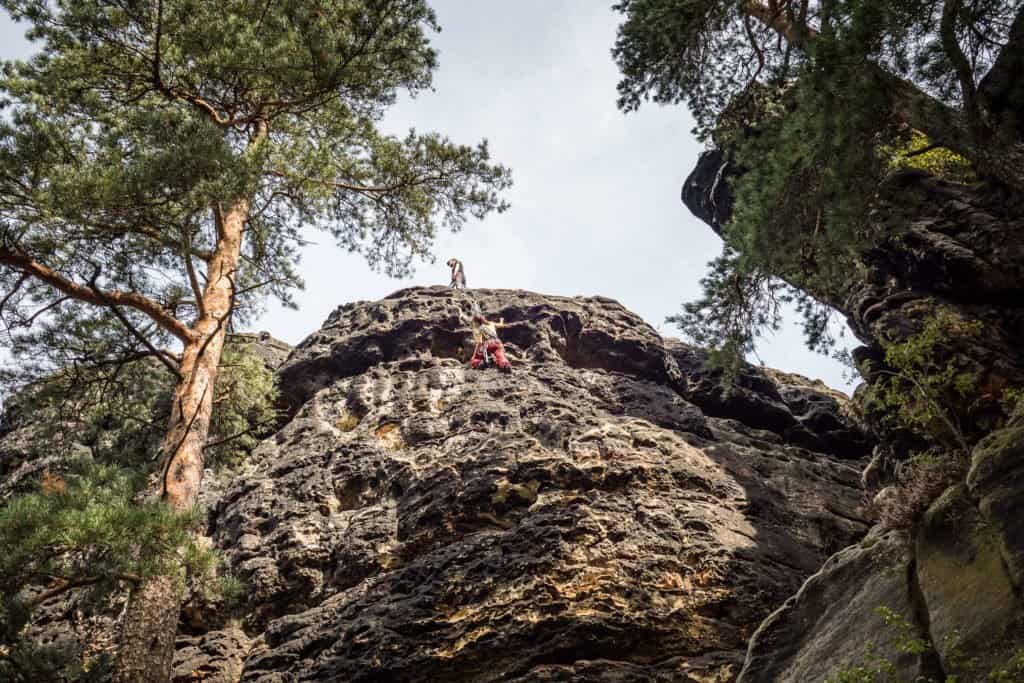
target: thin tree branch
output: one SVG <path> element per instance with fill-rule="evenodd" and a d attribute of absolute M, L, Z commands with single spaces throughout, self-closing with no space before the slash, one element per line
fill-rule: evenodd
<path fill-rule="evenodd" d="M 148 237 L 161 244 L 175 251 L 181 250 L 180 243 L 168 237 L 155 228 L 135 225 L 131 226 L 120 226 L 108 223 L 94 222 L 89 223 L 98 228 L 117 234 L 128 232 Z M 212 252 L 194 247 L 190 247 L 190 253 L 194 256 L 204 261 L 209 261 L 212 257 Z"/>
<path fill-rule="evenodd" d="M 981 131 L 981 115 L 978 107 L 977 96 L 977 90 L 971 66 L 957 39 L 956 26 L 960 5 L 960 0 L 945 0 L 940 27 L 940 35 L 943 49 L 953 65 L 960 86 L 964 109 L 972 132 L 976 135 Z"/>
<path fill-rule="evenodd" d="M 178 366 L 169 358 L 152 344 L 147 337 L 134 327 L 130 321 L 119 309 L 116 304 L 110 303 L 109 308 L 127 330 L 138 340 L 180 381 L 184 379 Z"/>
<path fill-rule="evenodd" d="M 104 577 L 94 576 L 75 579 L 58 579 L 58 585 L 42 592 L 24 603 L 25 607 L 30 609 L 38 606 L 48 600 L 72 589 L 93 585 L 103 580 Z M 135 583 L 141 582 L 142 578 L 138 575 L 127 573 L 115 573 L 113 577 L 123 580 Z"/>
<path fill-rule="evenodd" d="M 277 418 L 274 418 L 262 421 L 228 437 L 224 438 L 208 443 L 203 446 L 204 450 L 213 448 L 253 433 L 260 427 L 267 425 L 273 424 Z"/>
<path fill-rule="evenodd" d="M 887 375 L 910 382 L 918 391 L 922 397 L 936 409 L 936 413 L 938 417 L 946 426 L 961 448 L 964 454 L 970 453 L 970 449 L 962 432 L 951 420 L 941 405 L 930 395 L 923 385 L 909 375 L 901 372 L 895 372 L 883 369 L 877 370 L 878 374 Z"/>
<path fill-rule="evenodd" d="M 196 299 L 195 303 L 198 313 L 197 317 L 200 318 L 204 317 L 206 312 L 203 297 L 203 293 L 200 287 L 192 259 L 191 240 L 187 227 L 183 232 L 182 257 L 184 261 L 190 283 Z"/>

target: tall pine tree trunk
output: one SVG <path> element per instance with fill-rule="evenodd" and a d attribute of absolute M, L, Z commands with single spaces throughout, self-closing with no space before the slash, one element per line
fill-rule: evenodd
<path fill-rule="evenodd" d="M 208 437 L 218 368 L 234 303 L 236 274 L 240 256 L 244 225 L 250 208 L 249 200 L 238 200 L 225 212 L 216 211 L 218 243 L 208 269 L 208 281 L 203 294 L 200 316 L 193 328 L 194 336 L 184 347 L 180 368 L 182 379 L 175 390 L 169 428 L 163 444 L 162 475 L 158 484 L 160 497 L 174 511 L 183 513 L 192 510 L 198 500 L 204 469 L 203 447 Z M 183 572 L 170 576 L 158 576 L 144 580 L 133 590 L 125 616 L 115 683 L 166 683 L 170 676 L 181 600 L 185 589 Z"/>

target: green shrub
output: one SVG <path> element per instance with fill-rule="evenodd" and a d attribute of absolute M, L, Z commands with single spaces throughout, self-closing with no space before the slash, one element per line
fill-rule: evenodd
<path fill-rule="evenodd" d="M 20 636 L 34 609 L 48 599 L 74 589 L 88 591 L 82 596 L 95 602 L 145 577 L 169 574 L 183 565 L 194 589 L 206 596 L 228 600 L 241 592 L 236 580 L 217 576 L 218 555 L 197 543 L 193 530 L 201 520 L 200 513 L 178 515 L 161 503 L 134 500 L 143 482 L 138 471 L 121 467 L 77 460 L 60 475 L 46 474 L 36 491 L 12 497 L 0 511 L 0 588 L 4 597 L 0 605 L 0 680 L 89 680 L 80 668 L 81 653 L 67 653 L 51 648 L 40 649 Z"/>
<path fill-rule="evenodd" d="M 976 340 L 983 332 L 981 321 L 968 321 L 945 309 L 938 309 L 933 317 L 923 324 L 920 331 L 901 342 L 886 347 L 885 360 L 888 368 L 866 370 L 868 375 L 875 374 L 877 378 L 867 392 L 865 406 L 895 426 L 902 426 L 929 437 L 935 442 L 954 450 L 969 451 L 968 445 L 959 421 L 959 415 L 968 412 L 978 380 L 977 370 L 964 365 L 950 350 L 956 346 Z"/>

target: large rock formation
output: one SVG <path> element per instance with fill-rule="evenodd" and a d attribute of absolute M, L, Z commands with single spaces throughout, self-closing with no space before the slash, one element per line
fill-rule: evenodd
<path fill-rule="evenodd" d="M 841 673 L 895 676 L 897 680 L 1024 681 L 1024 530 L 1022 510 L 1024 431 L 1019 402 L 1016 417 L 1006 391 L 1024 386 L 1024 319 L 1019 299 L 1024 289 L 1024 212 L 1011 196 L 993 186 L 948 183 L 912 169 L 894 173 L 879 187 L 875 209 L 867 219 L 880 240 L 864 250 L 843 294 L 810 292 L 841 311 L 864 346 L 855 351 L 867 383 L 877 381 L 887 347 L 907 341 L 940 311 L 959 321 L 979 321 L 984 333 L 965 338 L 952 337 L 934 350 L 936 365 L 953 364 L 974 379 L 944 406 L 963 431 L 962 440 L 971 451 L 967 479 L 944 492 L 909 533 L 875 529 L 864 541 L 837 554 L 760 627 L 750 645 L 741 682 L 836 680 Z M 682 201 L 717 233 L 730 220 L 733 204 L 730 181 L 743 173 L 722 150 L 706 152 L 683 187 Z M 880 454 L 888 454 L 888 463 L 873 462 L 865 480 L 877 483 L 880 471 L 907 457 L 909 449 L 934 446 L 928 433 L 880 431 Z"/>
<path fill-rule="evenodd" d="M 516 291 L 459 291 L 431 288 L 400 291 L 380 302 L 344 305 L 292 353 L 280 373 L 289 419 L 224 486 L 210 484 L 209 536 L 247 588 L 243 605 L 233 614 L 207 615 L 185 625 L 176 662 L 176 681 L 733 681 L 741 670 L 748 640 L 758 625 L 833 553 L 861 539 L 871 522 L 859 484 L 859 467 L 870 444 L 845 414 L 845 398 L 808 379 L 750 368 L 738 391 L 725 396 L 702 365 L 703 353 L 659 335 L 612 300 L 548 297 Z M 467 369 L 471 332 L 459 317 L 474 304 L 508 324 L 502 331 L 515 368 L 511 375 Z"/>

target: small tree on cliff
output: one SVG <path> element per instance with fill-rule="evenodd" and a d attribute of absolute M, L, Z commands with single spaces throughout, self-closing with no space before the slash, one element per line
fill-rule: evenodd
<path fill-rule="evenodd" d="M 423 0 L 276 0 L 272 2 L 183 0 L 86 1 L 0 0 L 16 19 L 28 21 L 42 51 L 29 62 L 5 64 L 0 86 L 8 114 L 0 129 L 0 279 L 5 287 L 0 314 L 23 327 L 58 312 L 81 320 L 82 337 L 115 324 L 177 379 L 167 432 L 163 440 L 156 493 L 173 511 L 190 511 L 199 493 L 219 360 L 228 328 L 269 293 L 289 303 L 289 289 L 300 283 L 292 268 L 304 227 L 328 229 L 343 247 L 364 252 L 371 264 L 402 275 L 413 258 L 426 255 L 439 226 L 459 229 L 466 218 L 505 209 L 498 193 L 510 184 L 508 170 L 490 163 L 486 145 L 459 146 L 436 134 L 383 135 L 376 124 L 401 89 L 413 93 L 429 87 L 437 59 L 426 34 L 437 27 L 433 13 Z M 134 589 L 121 650 L 120 681 L 167 680 L 181 588 L 175 576 L 147 579 Z M 180 354 L 165 349 L 180 343 Z"/>
<path fill-rule="evenodd" d="M 959 181 L 973 173 L 996 181 L 1016 196 L 1024 196 L 1024 83 L 1017 75 L 1024 69 L 1024 3 L 1014 0 L 623 0 L 615 6 L 625 17 L 612 52 L 621 69 L 619 108 L 630 112 L 649 99 L 662 103 L 687 102 L 696 119 L 698 135 L 728 148 L 743 174 L 735 184 L 733 220 L 722 230 L 728 249 L 704 281 L 705 296 L 688 305 L 677 321 L 703 341 L 728 349 L 749 349 L 757 334 L 778 324 L 776 277 L 813 294 L 819 302 L 802 298 L 812 347 L 827 341 L 823 304 L 841 303 L 856 252 L 879 236 L 869 234 L 867 217 L 882 175 L 893 166 L 908 166 L 941 148 L 943 164 L 922 164 L 926 169 L 954 168 Z"/>

